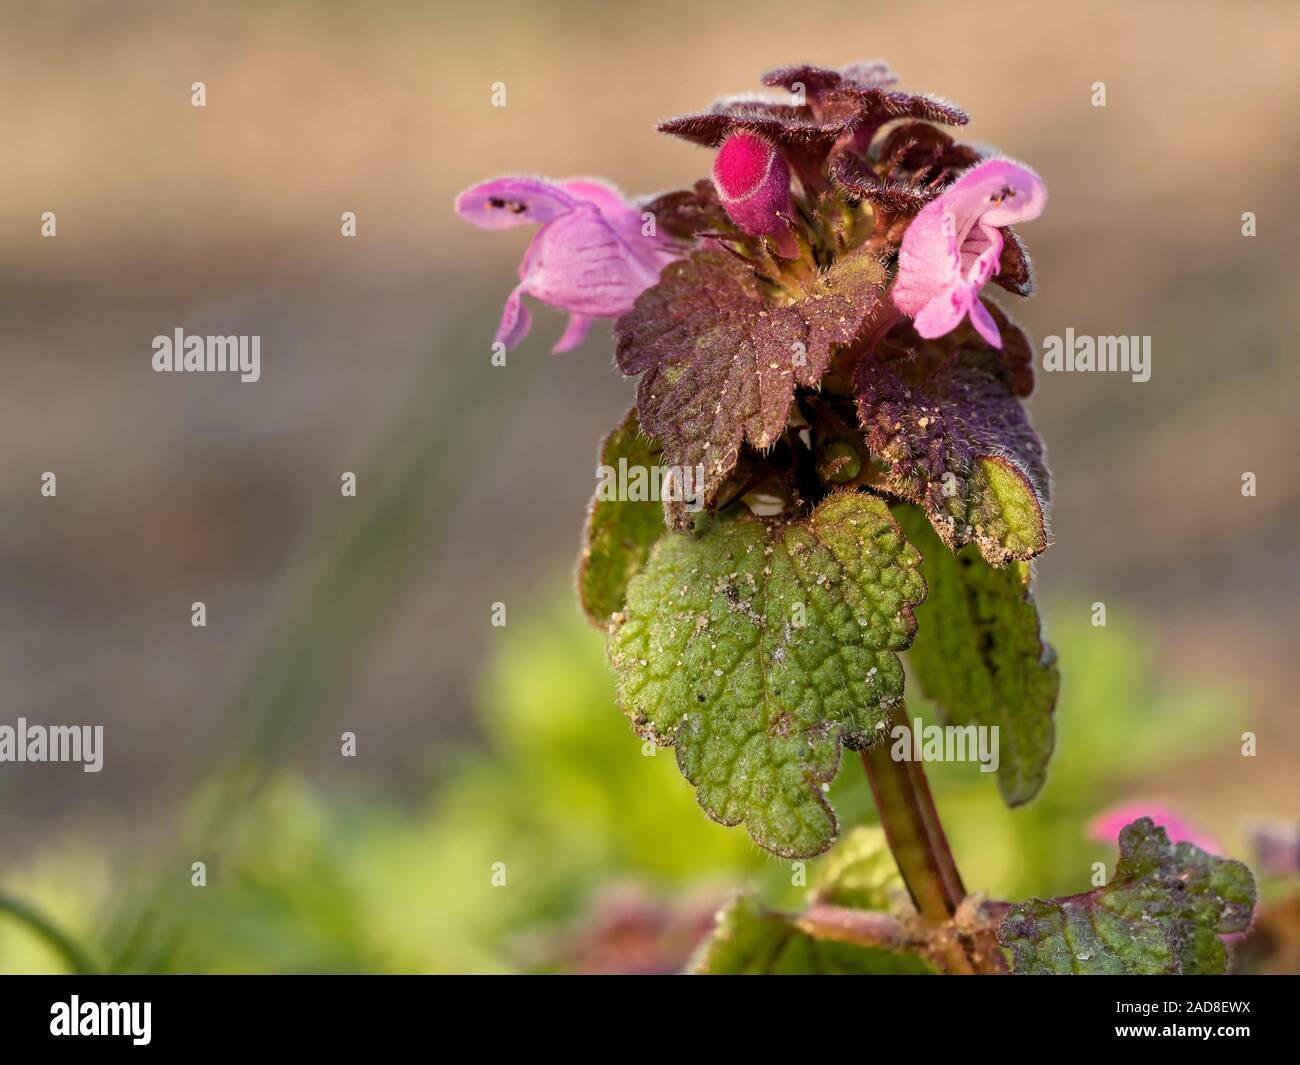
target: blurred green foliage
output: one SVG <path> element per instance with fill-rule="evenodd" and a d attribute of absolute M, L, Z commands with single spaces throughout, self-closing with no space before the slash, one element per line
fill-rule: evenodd
<path fill-rule="evenodd" d="M 604 660 L 602 636 L 581 619 L 567 588 L 506 629 L 481 682 L 482 744 L 442 759 L 429 797 L 414 808 L 329 790 L 265 765 L 247 788 L 218 779 L 193 799 L 183 847 L 172 853 L 113 858 L 109 842 L 55 847 L 5 876 L 4 890 L 31 903 L 104 970 L 204 972 L 493 971 L 565 966 L 564 960 L 537 955 L 538 930 L 577 929 L 611 891 L 632 883 L 654 898 L 723 898 L 734 889 L 751 888 L 770 906 L 798 907 L 826 856 L 800 870 L 758 850 L 741 829 L 726 829 L 705 818 L 667 750 L 649 754 L 613 705 L 613 675 Z M 968 886 L 1008 900 L 1086 890 L 1092 860 L 1114 862 L 1114 848 L 1087 840 L 1084 826 L 1099 810 L 1125 797 L 1155 768 L 1193 754 L 1233 725 L 1237 710 L 1225 692 L 1157 679 L 1139 629 L 1112 616 L 1109 627 L 1093 628 L 1079 605 L 1068 605 L 1049 636 L 1059 650 L 1064 682 L 1058 716 L 1058 748 L 1043 793 L 1025 809 L 1006 809 L 993 776 L 970 764 L 929 766 L 937 801 Z M 69 961 L 27 925 L 0 915 L 0 970 L 63 971 Z M 847 756 L 831 792 L 843 826 L 875 821 L 868 787 L 856 757 Z M 207 887 L 191 887 L 191 861 L 207 862 Z M 916 701 L 909 713 L 929 718 L 931 709 Z M 204 836 L 199 828 L 217 822 L 221 831 Z"/>

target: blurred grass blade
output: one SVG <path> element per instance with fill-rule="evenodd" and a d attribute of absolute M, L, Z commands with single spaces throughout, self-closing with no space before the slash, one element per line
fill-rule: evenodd
<path fill-rule="evenodd" d="M 26 927 L 35 935 L 46 943 L 66 961 L 72 973 L 79 975 L 97 974 L 98 968 L 90 959 L 89 954 L 67 934 L 32 906 L 0 891 L 0 915 L 7 914 Z"/>

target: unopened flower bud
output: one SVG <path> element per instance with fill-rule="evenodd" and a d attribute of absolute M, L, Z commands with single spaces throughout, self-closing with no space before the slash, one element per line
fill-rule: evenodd
<path fill-rule="evenodd" d="M 785 258 L 798 258 L 799 252 L 791 227 L 790 171 L 786 160 L 770 142 L 754 133 L 742 129 L 728 137 L 721 147 L 713 167 L 713 179 L 720 201 L 733 221 L 746 233 L 753 236 L 766 236 L 772 239 L 779 255 Z"/>

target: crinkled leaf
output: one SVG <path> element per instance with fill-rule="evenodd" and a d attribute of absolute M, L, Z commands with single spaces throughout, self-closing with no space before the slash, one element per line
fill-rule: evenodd
<path fill-rule="evenodd" d="M 832 162 L 831 173 L 833 184 L 851 197 L 868 201 L 892 213 L 908 214 L 917 212 L 939 193 L 938 189 L 896 178 L 881 178 L 870 164 L 854 153 L 845 152 L 837 155 Z"/>
<path fill-rule="evenodd" d="M 598 486 L 589 507 L 578 574 L 579 597 L 584 610 L 593 623 L 604 629 L 611 615 L 622 608 L 628 582 L 642 567 L 653 545 L 665 532 L 662 504 L 657 498 L 634 499 L 612 498 Z M 646 470 L 646 479 L 661 463 L 660 447 L 641 432 L 634 408 L 629 410 L 621 424 L 604 438 L 598 454 L 598 465 L 617 474 L 621 464 L 634 476 L 636 470 Z"/>
<path fill-rule="evenodd" d="M 785 525 L 756 519 L 742 506 L 705 520 L 696 535 L 669 535 L 659 541 L 642 573 L 629 584 L 626 607 L 611 623 L 608 652 L 619 675 L 618 700 L 639 734 L 663 746 L 676 746 L 679 766 L 707 814 L 727 826 L 743 823 L 759 845 L 784 857 L 807 857 L 823 852 L 835 838 L 838 823 L 822 789 L 838 770 L 841 744 L 853 748 L 865 745 L 903 694 L 903 672 L 897 653 L 907 648 L 915 631 L 913 607 L 925 597 L 917 553 L 907 542 L 880 498 L 846 491 L 829 497 L 805 520 Z"/>
<path fill-rule="evenodd" d="M 968 123 L 969 117 L 965 111 L 953 104 L 932 96 L 893 91 L 877 87 L 863 87 L 846 84 L 828 92 L 813 106 L 823 118 L 848 114 L 852 116 L 852 135 L 845 146 L 852 151 L 867 152 L 880 128 L 895 119 L 908 118 L 959 126 Z"/>
<path fill-rule="evenodd" d="M 716 148 L 734 132 L 745 130 L 759 134 L 771 140 L 788 153 L 814 151 L 825 155 L 848 127 L 844 120 L 826 123 L 816 120 L 809 107 L 742 96 L 719 100 L 708 111 L 679 116 L 664 120 L 658 126 L 659 131 L 682 138 L 704 147 Z"/>
<path fill-rule="evenodd" d="M 725 251 L 707 250 L 670 264 L 616 326 L 618 364 L 625 374 L 643 374 L 636 393 L 640 424 L 662 444 L 665 463 L 688 468 L 703 467 L 705 505 L 711 505 L 737 461 L 743 441 L 761 449 L 770 448 L 785 431 L 796 384 L 814 388 L 825 372 L 835 347 L 852 341 L 882 302 L 884 271 L 877 259 L 866 253 L 847 256 L 816 276 L 809 290 L 795 299 L 758 278 L 750 266 Z M 683 506 L 670 503 L 665 506 L 671 524 L 679 529 L 687 524 Z"/>
<path fill-rule="evenodd" d="M 873 149 L 873 159 L 880 178 L 892 181 L 904 181 L 924 190 L 930 199 L 937 195 L 962 172 L 980 161 L 980 153 L 973 148 L 958 142 L 949 134 L 933 125 L 917 121 L 897 124 Z"/>
<path fill-rule="evenodd" d="M 654 216 L 657 227 L 661 232 L 680 239 L 692 239 L 703 233 L 720 233 L 729 235 L 738 232 L 718 199 L 713 182 L 701 179 L 690 189 L 676 190 L 659 195 L 643 204 L 642 210 Z"/>
<path fill-rule="evenodd" d="M 994 314 L 1005 337 L 1001 353 L 975 340 L 969 325 L 950 343 L 924 342 L 908 330 L 859 362 L 855 383 L 860 420 L 878 467 L 873 482 L 893 494 L 921 505 L 944 543 L 955 549 L 973 541 L 992 565 L 1032 558 L 1047 546 L 1045 515 L 1049 479 L 1040 442 L 1018 398 L 1032 387 L 1029 343 L 1003 314 Z"/>
<path fill-rule="evenodd" d="M 918 635 L 907 655 L 915 678 L 926 694 L 940 706 L 949 724 L 998 727 L 998 784 L 1006 803 L 1015 806 L 1031 800 L 1044 783 L 1054 741 L 1053 713 L 1060 683 L 1054 651 L 1042 638 L 1037 607 L 1031 591 L 1032 564 L 1018 561 L 998 569 L 989 566 L 972 545 L 953 552 L 941 543 L 918 508 L 900 503 L 892 513 L 924 558 L 922 569 L 928 588 L 927 600 L 917 608 Z"/>
<path fill-rule="evenodd" d="M 841 70 L 836 70 L 803 64 L 773 69 L 762 75 L 761 84 L 772 87 L 783 87 L 791 90 L 802 84 L 806 93 L 815 97 L 826 91 L 834 89 L 847 82 L 863 88 L 884 87 L 895 83 L 899 80 L 884 60 L 869 60 L 851 64 Z"/>
<path fill-rule="evenodd" d="M 1224 973 L 1227 955 L 1220 935 L 1246 931 L 1257 896 L 1252 875 L 1244 864 L 1212 856 L 1189 843 L 1171 844 L 1164 829 L 1144 817 L 1125 827 L 1120 834 L 1120 859 L 1109 884 L 1082 895 L 1046 901 L 1035 899 L 1012 907 L 1003 920 L 997 937 L 1011 952 L 1016 974 L 1154 975 L 1161 974 L 1196 975 Z"/>
<path fill-rule="evenodd" d="M 935 97 L 887 90 L 898 78 L 884 61 L 867 61 L 853 64 L 837 71 L 808 65 L 799 65 L 772 70 L 762 76 L 763 85 L 792 89 L 801 86 L 815 113 L 822 116 L 839 108 L 854 117 L 855 127 L 868 124 L 874 128 L 892 119 L 908 117 L 954 125 L 964 125 L 970 120 L 965 111 L 953 104 Z"/>
<path fill-rule="evenodd" d="M 858 122 L 855 132 L 870 123 L 877 127 L 894 119 L 911 118 L 957 126 L 969 123 L 969 116 L 963 109 L 952 103 L 934 96 L 889 90 L 879 86 L 850 85 L 846 83 L 824 95 L 840 106 L 853 109 Z"/>
<path fill-rule="evenodd" d="M 714 149 L 739 129 L 756 133 L 775 143 L 808 191 L 825 188 L 825 161 L 836 146 L 865 150 L 881 125 L 904 117 L 963 126 L 969 118 L 961 108 L 934 97 L 895 91 L 885 88 L 897 80 L 886 65 L 878 62 L 859 63 L 838 71 L 804 65 L 771 71 L 762 78 L 766 85 L 803 89 L 802 101 L 744 95 L 719 99 L 707 111 L 672 118 L 660 123 L 659 130 Z"/>
<path fill-rule="evenodd" d="M 1002 338 L 1001 359 L 1002 369 L 1008 376 L 1013 394 L 1024 399 L 1032 393 L 1034 385 L 1034 352 L 1027 334 L 996 304 L 987 301 L 985 305 L 998 327 Z M 1041 464 L 1041 443 L 1038 450 Z M 1008 228 L 1005 233 L 1012 233 Z M 973 329 L 970 334 L 973 340 Z"/>
<path fill-rule="evenodd" d="M 1021 238 L 1009 227 L 1003 227 L 1004 244 L 999 263 L 999 269 L 992 279 L 999 286 L 1019 296 L 1028 297 L 1035 291 L 1035 283 L 1032 262 Z"/>
<path fill-rule="evenodd" d="M 674 117 L 659 124 L 659 130 L 709 148 L 716 148 L 731 134 L 742 130 L 758 134 L 778 146 L 783 156 L 807 188 L 816 189 L 825 185 L 820 175 L 824 162 L 838 140 L 853 127 L 855 117 L 852 111 L 818 118 L 809 107 L 745 97 L 718 100 L 709 111 Z"/>
<path fill-rule="evenodd" d="M 741 895 L 719 913 L 715 930 L 697 952 L 687 971 L 697 975 L 808 975 L 933 974 L 935 969 L 914 954 L 813 938 L 798 929 L 792 917 L 766 909 L 751 896 Z"/>

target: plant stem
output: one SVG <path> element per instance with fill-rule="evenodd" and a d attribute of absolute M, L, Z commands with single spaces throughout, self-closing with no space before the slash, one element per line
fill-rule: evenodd
<path fill-rule="evenodd" d="M 848 943 L 858 946 L 897 950 L 913 945 L 902 922 L 892 914 L 863 910 L 814 901 L 795 921 L 800 930 L 817 939 Z"/>
<path fill-rule="evenodd" d="M 863 751 L 861 757 L 869 779 L 885 835 L 913 902 L 921 916 L 932 924 L 939 925 L 951 920 L 966 894 L 936 811 L 921 762 L 917 760 L 894 761 L 890 753 L 890 745 L 886 740 Z M 894 710 L 887 723 L 887 733 L 892 733 L 893 726 L 901 724 L 899 710 Z"/>
<path fill-rule="evenodd" d="M 808 935 L 819 940 L 846 943 L 858 946 L 915 954 L 945 973 L 952 975 L 971 975 L 980 970 L 968 954 L 961 936 L 950 923 L 939 927 L 921 926 L 911 921 L 904 921 L 892 914 L 868 911 L 815 901 L 795 920 L 796 927 Z"/>
<path fill-rule="evenodd" d="M 950 974 L 1001 974 L 1008 971 L 992 927 L 960 929 L 964 921 L 954 919 L 967 896 L 945 835 L 920 760 L 893 760 L 887 740 L 863 751 L 861 757 L 869 779 L 886 838 L 915 907 L 925 922 L 943 933 L 932 946 L 936 959 Z M 889 735 L 897 724 L 909 728 L 901 718 L 901 706 L 892 711 L 886 724 Z"/>

